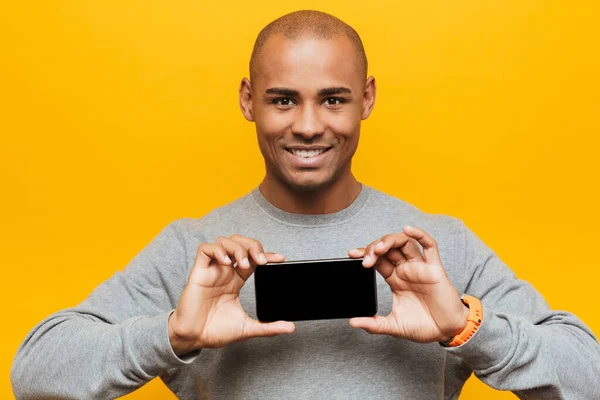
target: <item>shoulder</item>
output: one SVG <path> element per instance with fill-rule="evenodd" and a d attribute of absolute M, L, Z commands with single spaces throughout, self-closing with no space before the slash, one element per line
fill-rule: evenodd
<path fill-rule="evenodd" d="M 223 232 L 220 234 L 225 234 L 229 230 L 234 231 L 239 224 L 244 224 L 245 219 L 252 215 L 256 205 L 252 199 L 251 194 L 249 193 L 237 199 L 214 209 L 203 216 L 196 218 L 189 217 L 176 219 L 169 224 L 178 234 L 185 239 L 195 241 L 203 241 L 212 239 L 213 232 Z"/>
<path fill-rule="evenodd" d="M 409 225 L 421 228 L 433 235 L 434 232 L 441 233 L 445 236 L 450 235 L 463 234 L 465 227 L 463 221 L 456 217 L 440 213 L 429 213 L 399 198 L 392 195 L 370 187 L 371 190 L 367 212 L 373 220 L 380 221 L 389 220 L 402 225 Z"/>

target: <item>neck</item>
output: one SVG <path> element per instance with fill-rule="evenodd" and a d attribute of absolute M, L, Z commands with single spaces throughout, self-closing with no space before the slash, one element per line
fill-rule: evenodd
<path fill-rule="evenodd" d="M 267 201 L 276 207 L 287 212 L 299 214 L 327 214 L 337 212 L 342 210 L 349 206 L 358 196 L 363 186 L 359 183 L 351 173 L 348 177 L 339 179 L 328 187 L 311 190 L 301 190 L 292 188 L 279 181 L 265 178 L 258 187 L 260 191 Z"/>

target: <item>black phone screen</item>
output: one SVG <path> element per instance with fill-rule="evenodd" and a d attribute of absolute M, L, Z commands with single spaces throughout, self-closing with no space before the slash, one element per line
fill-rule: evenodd
<path fill-rule="evenodd" d="M 325 260 L 313 260 L 272 263 L 256 266 L 254 279 L 256 300 L 257 316 L 260 321 L 269 322 L 280 320 L 290 321 L 347 318 L 376 315 L 377 309 L 377 299 L 375 269 L 362 267 L 362 259 L 329 259 Z"/>

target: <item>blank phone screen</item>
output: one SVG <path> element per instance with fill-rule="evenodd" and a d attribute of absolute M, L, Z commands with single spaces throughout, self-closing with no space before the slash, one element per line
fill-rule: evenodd
<path fill-rule="evenodd" d="M 346 318 L 375 315 L 377 311 L 377 303 L 375 269 L 362 267 L 362 259 L 331 259 L 276 263 L 256 266 L 254 281 L 256 298 L 257 316 L 260 321 L 269 322 L 280 320 L 292 321 Z"/>

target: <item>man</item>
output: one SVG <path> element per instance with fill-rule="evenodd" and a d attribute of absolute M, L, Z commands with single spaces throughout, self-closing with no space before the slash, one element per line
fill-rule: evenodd
<path fill-rule="evenodd" d="M 258 36 L 250 62 L 250 80 L 243 79 L 240 86 L 240 106 L 245 117 L 256 124 L 259 146 L 267 166 L 265 178 L 253 192 L 199 219 L 179 219 L 168 226 L 123 270 L 97 288 L 83 303 L 50 316 L 33 329 L 17 352 L 11 375 L 16 398 L 64 397 L 81 398 L 112 398 L 128 393 L 158 375 L 179 398 L 274 398 L 405 398 L 412 399 L 457 398 L 471 371 L 492 387 L 512 391 L 524 398 L 592 398 L 600 392 L 600 347 L 592 332 L 571 313 L 551 311 L 537 291 L 519 279 L 484 244 L 457 219 L 427 213 L 358 182 L 351 173 L 351 161 L 358 144 L 361 120 L 368 118 L 375 103 L 376 87 L 374 77 L 367 77 L 367 62 L 362 43 L 354 30 L 333 16 L 315 11 L 300 11 L 271 22 Z M 378 270 L 378 289 L 381 294 L 378 317 L 343 320 L 259 323 L 254 314 L 253 272 L 256 265 L 287 260 L 362 256 L 364 266 Z M 463 303 L 460 294 L 471 294 Z"/>

